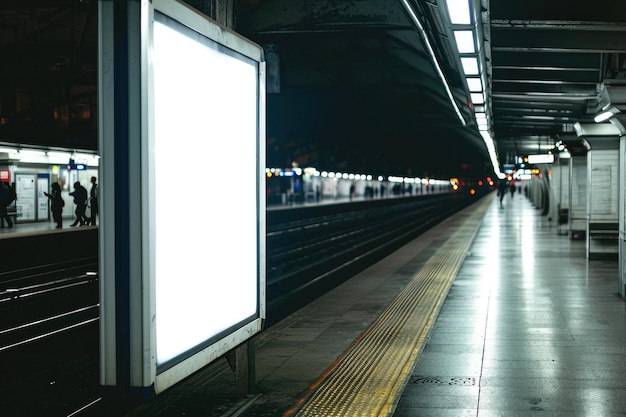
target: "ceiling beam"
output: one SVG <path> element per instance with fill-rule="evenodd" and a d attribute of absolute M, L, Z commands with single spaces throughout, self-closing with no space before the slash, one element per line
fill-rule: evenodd
<path fill-rule="evenodd" d="M 583 21 L 538 20 L 503 19 L 491 19 L 491 28 L 500 29 L 522 28 L 527 29 L 539 29 L 555 31 L 557 30 L 574 31 L 626 32 L 626 26 L 622 23 Z"/>
<path fill-rule="evenodd" d="M 583 30 L 557 31 L 549 29 L 505 28 L 496 29 L 492 28 L 492 52 L 506 51 L 521 52 L 556 52 L 579 53 L 607 53 L 626 52 L 626 37 L 624 31 L 597 31 L 591 32 Z"/>

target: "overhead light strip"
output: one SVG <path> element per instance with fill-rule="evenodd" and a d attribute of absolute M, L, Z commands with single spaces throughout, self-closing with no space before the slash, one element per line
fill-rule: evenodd
<path fill-rule="evenodd" d="M 450 18 L 452 24 L 465 25 L 471 24 L 471 16 L 469 4 L 469 0 L 447 0 L 448 11 Z"/>
<path fill-rule="evenodd" d="M 421 23 L 411 7 L 408 3 L 408 0 L 402 0 L 402 3 L 416 26 L 426 46 L 438 74 L 444 86 L 446 92 L 450 101 L 451 102 L 456 113 L 463 126 L 466 126 L 466 122 L 463 117 L 459 108 L 453 96 L 447 81 L 439 64 L 436 56 L 425 31 Z"/>
<path fill-rule="evenodd" d="M 488 150 L 494 171 L 500 179 L 504 178 L 504 174 L 500 170 L 494 143 L 493 139 L 488 131 L 480 129 L 480 133 L 483 139 Z"/>
<path fill-rule="evenodd" d="M 470 92 L 481 92 L 483 91 L 481 78 L 477 77 L 467 77 L 466 79 Z"/>
<path fill-rule="evenodd" d="M 474 34 L 472 30 L 454 30 L 454 34 L 457 45 L 458 51 L 462 54 L 467 53 L 472 54 L 476 53 L 476 47 L 475 45 Z"/>
<path fill-rule="evenodd" d="M 484 104 L 485 101 L 482 93 L 470 93 L 470 97 L 473 104 Z"/>
<path fill-rule="evenodd" d="M 606 121 L 613 117 L 616 114 L 620 112 L 616 107 L 612 106 L 607 107 L 605 106 L 607 108 L 603 108 L 603 112 L 602 112 L 594 117 L 594 121 L 597 123 L 601 123 Z"/>
<path fill-rule="evenodd" d="M 465 75 L 473 75 L 477 76 L 480 75 L 479 70 L 477 57 L 461 57 L 461 62 L 463 69 Z"/>

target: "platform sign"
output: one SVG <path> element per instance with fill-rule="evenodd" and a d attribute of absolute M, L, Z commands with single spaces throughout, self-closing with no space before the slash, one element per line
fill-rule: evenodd
<path fill-rule="evenodd" d="M 143 389 L 143 396 L 159 393 L 243 343 L 261 330 L 265 312 L 265 66 L 262 48 L 176 0 L 154 0 L 150 2 L 126 2 L 128 10 L 108 2 L 100 3 L 111 20 L 128 12 L 129 58 L 140 54 L 141 71 L 124 56 L 106 52 L 120 44 L 114 40 L 117 28 L 105 19 L 102 26 L 111 32 L 102 34 L 101 80 L 103 111 L 100 143 L 103 149 L 102 218 L 101 256 L 107 258 L 101 273 L 105 281 L 117 280 L 116 287 L 101 286 L 102 311 L 104 340 L 101 350 L 102 386 L 126 384 Z M 228 184 L 224 184 L 222 172 L 231 170 L 234 164 L 239 174 Z M 127 82 L 106 73 L 121 67 L 126 68 Z M 127 100 L 114 97 L 126 91 L 138 91 Z M 120 114 L 139 112 L 139 117 L 119 118 Z M 129 303 L 119 299 L 128 290 Z M 105 227 L 105 221 L 115 222 L 115 228 Z M 140 39 L 133 39 L 135 29 L 141 34 Z M 106 58 L 119 61 L 107 66 Z M 173 171 L 173 161 L 183 162 Z M 126 142 L 119 139 L 129 131 Z M 107 115 L 116 124 L 107 123 Z M 105 88 L 108 81 L 114 89 Z"/>

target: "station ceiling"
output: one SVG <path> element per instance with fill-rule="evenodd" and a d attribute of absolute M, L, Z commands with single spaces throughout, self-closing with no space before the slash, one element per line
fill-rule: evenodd
<path fill-rule="evenodd" d="M 485 143 L 477 127 L 472 105 L 444 0 L 226 0 L 220 3 L 233 4 L 233 28 L 264 47 L 268 63 L 267 154 L 269 166 L 314 166 L 319 169 L 381 174 L 442 177 L 488 175 L 494 173 Z M 626 1 L 597 0 L 592 3 L 576 0 L 473 0 L 487 87 L 487 108 L 499 163 L 513 163 L 515 155 L 542 153 L 560 137 L 575 137 L 574 123 L 593 123 L 593 116 L 600 111 L 602 85 L 626 85 Z M 0 7 L 0 142 L 31 144 L 97 150 L 97 0 L 5 0 Z M 218 0 L 187 0 L 188 4 L 209 14 Z"/>

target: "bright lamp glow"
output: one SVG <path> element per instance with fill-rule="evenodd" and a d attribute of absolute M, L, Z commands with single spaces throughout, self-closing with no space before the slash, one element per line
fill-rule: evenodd
<path fill-rule="evenodd" d="M 477 104 L 483 104 L 484 102 L 484 97 L 482 93 L 470 93 L 470 98 L 471 96 L 472 103 Z"/>
<path fill-rule="evenodd" d="M 534 155 L 528 155 L 528 162 L 529 164 L 533 164 L 546 163 L 544 164 L 554 163 L 554 155 L 550 154 L 538 154 Z"/>
<path fill-rule="evenodd" d="M 615 112 L 610 110 L 601 113 L 594 117 L 594 121 L 597 123 L 601 123 L 608 120 L 612 117 L 614 116 Z"/>
<path fill-rule="evenodd" d="M 597 123 L 601 123 L 608 120 L 616 114 L 621 112 L 620 111 L 620 110 L 614 106 L 610 104 L 608 104 L 602 108 L 603 112 L 599 114 L 594 117 L 594 121 Z"/>
<path fill-rule="evenodd" d="M 468 86 L 470 92 L 482 92 L 482 83 L 480 78 L 476 77 L 470 77 L 466 78 Z"/>
<path fill-rule="evenodd" d="M 474 53 L 476 52 L 474 40 L 474 36 L 473 31 L 469 30 L 460 30 L 458 31 L 454 31 L 454 34 L 456 41 L 459 53 Z"/>
<path fill-rule="evenodd" d="M 504 178 L 504 174 L 500 170 L 494 143 L 493 139 L 488 131 L 481 130 L 480 133 L 487 147 L 490 157 L 494 171 L 499 178 Z"/>
<path fill-rule="evenodd" d="M 18 150 L 14 148 L 0 148 L 0 153 L 4 153 L 15 154 L 19 151 Z"/>
<path fill-rule="evenodd" d="M 447 0 L 448 12 L 449 12 L 450 20 L 452 24 L 471 24 L 471 18 L 469 2 L 468 0 Z"/>
<path fill-rule="evenodd" d="M 155 220 L 155 236 L 156 346 L 157 364 L 161 365 L 221 334 L 256 315 L 258 306 L 257 165 L 257 118 L 258 70 L 253 61 L 219 46 L 214 42 L 164 18 L 154 22 L 154 142 Z M 232 160 L 237 163 L 237 191 L 227 204 L 221 204 L 214 193 L 201 185 L 233 170 Z M 172 199 L 182 195 L 202 214 L 185 227 L 172 217 Z M 179 161 L 175 176 L 172 167 L 172 149 L 188 150 L 183 161 Z"/>
<path fill-rule="evenodd" d="M 478 65 L 478 61 L 476 57 L 463 57 L 462 56 L 461 61 L 465 75 L 478 75 L 479 73 Z"/>

